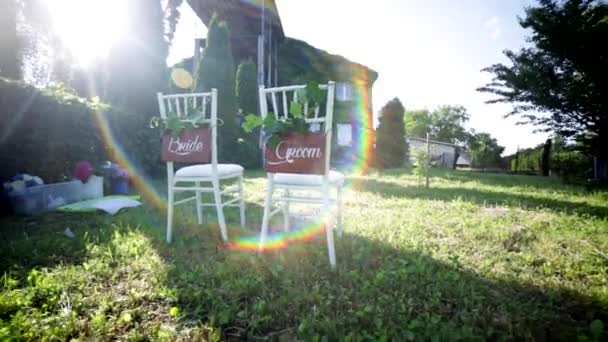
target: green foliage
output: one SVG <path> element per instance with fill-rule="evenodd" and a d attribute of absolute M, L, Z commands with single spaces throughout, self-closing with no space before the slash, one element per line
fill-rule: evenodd
<path fill-rule="evenodd" d="M 218 117 L 224 121 L 218 132 L 219 159 L 224 162 L 238 162 L 240 158 L 238 151 L 239 128 L 237 122 L 237 106 L 235 72 L 235 66 L 230 43 L 230 33 L 226 22 L 218 20 L 218 16 L 214 16 L 208 28 L 207 37 L 207 44 L 200 61 L 194 87 L 197 91 L 209 91 L 213 88 L 218 89 Z"/>
<path fill-rule="evenodd" d="M 285 119 L 276 119 L 274 113 L 268 113 L 265 120 L 255 114 L 250 114 L 245 117 L 245 122 L 242 128 L 247 132 L 251 132 L 257 128 L 263 126 L 265 134 L 269 137 L 267 144 L 271 147 L 275 147 L 280 141 L 280 137 L 290 133 L 304 133 L 308 132 L 308 126 L 306 123 L 305 118 L 310 116 L 313 112 L 316 106 L 320 106 L 324 99 L 325 93 L 316 82 L 309 82 L 304 89 L 298 90 L 298 101 L 292 100 L 289 107 L 289 116 Z M 308 112 L 304 113 L 304 107 L 305 103 L 309 103 Z"/>
<path fill-rule="evenodd" d="M 426 109 L 422 109 L 420 110 L 407 110 L 404 115 L 405 129 L 409 137 L 413 137 L 417 138 L 426 139 L 426 134 L 431 132 L 432 121 L 430 112 Z"/>
<path fill-rule="evenodd" d="M 358 340 L 521 341 L 550 339 L 572 341 L 581 335 L 601 342 L 605 337 L 608 267 L 603 255 L 608 248 L 607 193 L 590 194 L 580 187 L 566 186 L 551 178 L 432 170 L 434 189 L 418 188 L 416 177 L 398 170 L 354 177 L 346 199 L 344 237 L 336 239 L 337 271 L 329 269 L 323 229 L 317 239 L 305 242 L 291 241 L 286 249 L 262 254 L 224 247 L 212 212 L 207 211 L 204 226 L 197 225 L 194 206 L 177 206 L 175 240 L 169 245 L 164 240 L 164 213 L 148 203 L 114 215 L 50 213 L 39 217 L 3 219 L 0 229 L 4 244 L 0 251 L 0 336 L 17 340 L 185 340 L 189 341 L 246 340 Z M 246 174 L 249 206 L 262 205 L 266 179 L 264 173 Z M 255 238 L 256 231 L 229 228 L 231 238 Z M 261 210 L 247 210 L 247 223 L 259 228 Z M 226 210 L 229 222 L 238 222 L 238 211 Z M 61 233 L 69 226 L 77 235 L 72 240 Z"/>
<path fill-rule="evenodd" d="M 545 176 L 549 176 L 550 172 L 550 165 L 552 140 L 548 138 L 543 147 L 542 157 L 541 161 L 542 175 Z"/>
<path fill-rule="evenodd" d="M 284 41 L 278 46 L 278 70 L 279 84 L 303 84 L 310 81 L 315 81 L 319 83 L 326 83 L 331 80 L 336 81 L 351 81 L 354 79 L 358 79 L 366 81 L 372 85 L 379 75 L 374 71 L 362 65 L 354 63 L 339 55 L 334 55 L 322 50 L 316 48 L 303 41 L 297 39 L 286 37 Z"/>
<path fill-rule="evenodd" d="M 413 137 L 426 139 L 426 134 L 429 133 L 432 140 L 454 144 L 463 144 L 469 137 L 464 125 L 469 119 L 469 115 L 464 107 L 458 106 L 445 105 L 437 108 L 431 112 L 427 109 L 417 110 L 410 110 L 405 112 L 405 128 L 409 137 Z"/>
<path fill-rule="evenodd" d="M 529 38 L 531 45 L 518 51 L 506 51 L 505 55 L 510 61 L 510 65 L 496 64 L 484 70 L 494 75 L 492 82 L 477 90 L 499 95 L 489 103 L 504 102 L 514 103 L 515 108 L 508 116 L 518 115 L 526 123 L 536 125 L 540 129 L 553 132 L 566 137 L 577 137 L 583 139 L 591 150 L 598 155 L 606 157 L 608 141 L 608 99 L 605 95 L 608 91 L 608 79 L 605 74 L 608 69 L 608 52 L 603 41 L 608 34 L 608 5 L 605 1 L 597 0 L 584 1 L 578 0 L 557 1 L 553 0 L 541 0 L 537 6 L 527 8 L 525 17 L 519 21 L 522 27 L 531 31 Z"/>
<path fill-rule="evenodd" d="M 428 170 L 427 167 L 427 154 L 425 149 L 419 149 L 414 152 L 414 156 L 415 160 L 413 165 L 412 172 L 416 177 L 420 185 L 424 177 L 425 177 Z"/>
<path fill-rule="evenodd" d="M 255 64 L 250 58 L 248 60 L 241 62 L 238 67 L 236 75 L 236 95 L 239 109 L 241 109 L 243 113 L 258 113 L 259 109 L 258 104 L 258 96 L 257 73 Z"/>
<path fill-rule="evenodd" d="M 490 134 L 486 133 L 475 133 L 470 136 L 468 144 L 472 160 L 471 162 L 473 167 L 478 168 L 497 168 L 501 166 L 502 160 L 501 155 L 504 151 L 504 147 L 500 146 L 495 138 L 492 138 Z"/>
<path fill-rule="evenodd" d="M 150 128 L 159 129 L 161 137 L 168 132 L 174 137 L 178 136 L 186 129 L 197 128 L 201 126 L 205 117 L 203 114 L 202 110 L 191 110 L 187 116 L 180 117 L 174 112 L 167 113 L 167 118 L 163 119 L 159 117 L 153 117 L 150 121 Z"/>
<path fill-rule="evenodd" d="M 469 115 L 463 106 L 457 106 L 445 105 L 439 107 L 431 113 L 431 138 L 434 140 L 455 144 L 460 143 L 464 143 L 469 136 L 464 128 L 464 124 L 469 120 Z"/>
<path fill-rule="evenodd" d="M 510 164 L 513 171 L 525 171 L 523 172 L 532 171 L 538 173 L 542 170 L 542 158 L 543 150 L 542 146 L 538 146 L 534 148 L 522 149 L 517 152 L 516 156 L 509 157 L 511 160 Z"/>
<path fill-rule="evenodd" d="M 408 150 L 407 144 L 405 140 L 404 119 L 404 108 L 399 99 L 395 98 L 387 103 L 381 110 L 379 121 L 379 125 L 376 131 L 376 153 L 375 157 L 377 166 L 381 168 L 392 168 L 402 166 L 406 159 Z"/>
<path fill-rule="evenodd" d="M 584 180 L 589 176 L 592 165 L 590 158 L 577 151 L 574 151 L 559 151 L 553 154 L 551 162 L 552 164 L 552 170 L 566 183 L 579 182 Z"/>
<path fill-rule="evenodd" d="M 10 177 L 19 172 L 26 172 L 40 176 L 46 182 L 60 181 L 70 175 L 76 162 L 82 160 L 91 161 L 94 165 L 109 159 L 116 160 L 119 152 L 128 151 L 129 157 L 140 170 L 149 173 L 159 172 L 160 164 L 160 152 L 158 134 L 147 128 L 150 122 L 141 116 L 118 110 L 97 101 L 89 101 L 77 96 L 68 88 L 60 86 L 41 90 L 29 85 L 0 78 L 0 121 L 7 124 L 0 126 L 0 152 L 2 163 L 0 178 Z M 101 132 L 110 133 L 104 136 Z"/>

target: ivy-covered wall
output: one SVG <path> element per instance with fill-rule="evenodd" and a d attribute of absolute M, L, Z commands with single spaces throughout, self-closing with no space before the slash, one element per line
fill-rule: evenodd
<path fill-rule="evenodd" d="M 315 81 L 322 83 L 331 80 L 339 82 L 349 82 L 360 81 L 368 85 L 372 85 L 379 75 L 376 72 L 360 64 L 351 61 L 339 55 L 333 55 L 323 50 L 318 49 L 301 40 L 287 37 L 281 44 L 278 49 L 278 63 L 279 85 L 287 84 L 304 83 L 311 81 Z"/>

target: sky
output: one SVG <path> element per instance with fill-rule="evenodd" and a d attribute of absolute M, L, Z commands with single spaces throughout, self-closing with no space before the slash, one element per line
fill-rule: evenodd
<path fill-rule="evenodd" d="M 378 72 L 379 76 L 373 88 L 373 105 L 375 114 L 391 98 L 398 97 L 407 109 L 433 109 L 442 104 L 463 105 L 472 117 L 466 127 L 489 133 L 505 148 L 505 154 L 514 153 L 517 148 L 533 147 L 545 141 L 548 136 L 543 133 L 533 133 L 535 127 L 516 125 L 517 118 L 502 118 L 512 107 L 507 104 L 485 104 L 494 96 L 474 90 L 491 80 L 491 75 L 480 71 L 485 67 L 507 61 L 502 52 L 506 49 L 516 50 L 524 46 L 527 33 L 518 25 L 517 16 L 522 16 L 525 7 L 533 4 L 533 0 L 377 0 L 373 1 L 355 0 L 276 0 L 286 36 L 303 40 L 316 47 L 365 65 Z M 206 28 L 187 6 L 183 5 L 174 43 L 169 58 L 169 64 L 193 55 L 193 38 L 206 36 Z"/>

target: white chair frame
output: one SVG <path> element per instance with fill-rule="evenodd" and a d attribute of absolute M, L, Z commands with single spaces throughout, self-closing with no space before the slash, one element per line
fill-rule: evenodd
<path fill-rule="evenodd" d="M 260 252 L 264 250 L 264 244 L 267 238 L 270 218 L 279 212 L 283 211 L 284 229 L 289 231 L 290 203 L 321 204 L 324 209 L 331 211 L 332 206 L 337 205 L 337 220 L 338 236 L 342 236 L 342 204 L 341 195 L 343 184 L 343 174 L 341 182 L 333 182 L 330 178 L 330 172 L 338 174 L 336 171 L 330 171 L 330 163 L 335 86 L 335 82 L 331 81 L 326 84 L 320 85 L 320 89 L 327 91 L 325 116 L 319 116 L 319 106 L 313 109 L 313 114 L 305 117 L 305 123 L 323 125 L 326 140 L 325 153 L 325 169 L 323 175 L 295 174 L 267 173 L 267 186 L 264 206 L 264 210 L 259 247 Z M 306 88 L 306 84 L 271 88 L 260 87 L 259 92 L 261 116 L 265 118 L 268 114 L 268 101 L 272 106 L 273 112 L 277 120 L 284 120 L 290 115 L 288 99 L 290 92 L 297 100 L 297 91 Z M 336 264 L 333 224 L 331 222 L 326 225 L 326 237 L 330 264 L 333 269 Z M 279 180 L 286 175 L 293 180 L 303 177 L 318 177 L 316 184 L 301 184 L 301 182 L 284 182 Z M 291 191 L 306 191 L 320 194 L 320 196 L 294 196 Z M 282 108 L 278 106 L 277 94 L 282 94 Z M 274 197 L 275 190 L 283 190 L 283 196 Z M 304 112 L 308 114 L 309 104 L 304 102 Z M 283 203 L 277 208 L 272 211 L 273 203 Z M 336 197 L 331 196 L 332 189 L 336 191 Z"/>
<path fill-rule="evenodd" d="M 185 117 L 193 110 L 202 106 L 203 119 L 197 122 L 207 124 L 211 129 L 211 171 L 205 174 L 190 176 L 178 176 L 179 170 L 175 171 L 173 162 L 166 162 L 168 182 L 168 193 L 166 239 L 170 244 L 172 237 L 174 206 L 192 201 L 196 202 L 198 224 L 203 224 L 203 207 L 215 207 L 221 232 L 222 239 L 228 242 L 228 234 L 223 209 L 225 207 L 240 207 L 240 226 L 245 227 L 245 210 L 242 166 L 239 172 L 221 173 L 223 167 L 228 164 L 218 164 L 217 155 L 217 128 L 218 124 L 217 111 L 217 89 L 212 89 L 211 92 L 203 93 L 171 94 L 167 95 L 157 94 L 161 118 L 166 120 L 168 111 L 176 113 L 178 117 Z M 175 201 L 175 192 L 190 192 L 194 192 L 195 196 Z M 222 189 L 220 181 L 237 178 L 237 184 Z M 203 202 L 202 193 L 213 193 L 214 202 Z M 234 197 L 225 202 L 222 202 L 222 195 L 230 195 Z M 202 183 L 210 183 L 211 187 L 203 187 Z M 206 109 L 210 104 L 210 110 Z"/>

